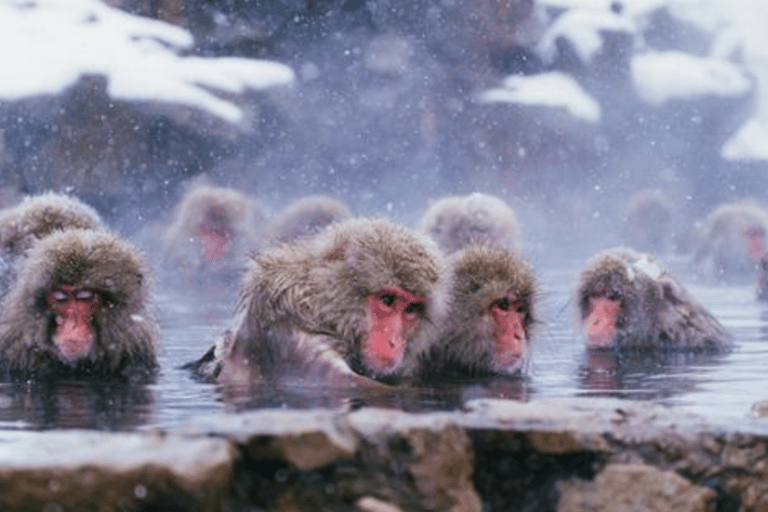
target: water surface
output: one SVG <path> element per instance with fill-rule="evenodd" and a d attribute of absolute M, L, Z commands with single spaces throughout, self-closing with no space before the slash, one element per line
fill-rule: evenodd
<path fill-rule="evenodd" d="M 574 265 L 541 271 L 540 324 L 529 368 L 529 378 L 521 380 L 496 379 L 467 385 L 444 384 L 435 389 L 404 389 L 389 393 L 325 389 L 299 384 L 278 386 L 264 385 L 235 389 L 197 381 L 178 366 L 199 357 L 208 349 L 233 313 L 235 292 L 221 288 L 178 292 L 162 289 L 156 295 L 162 330 L 161 370 L 153 383 L 129 384 L 78 381 L 0 384 L 0 428 L 23 429 L 79 428 L 111 430 L 128 430 L 156 425 L 171 426 L 198 416 L 265 407 L 296 408 L 324 407 L 347 410 L 370 404 L 413 411 L 457 409 L 470 398 L 493 397 L 521 400 L 579 397 L 643 400 L 680 407 L 707 416 L 737 423 L 748 415 L 752 403 L 768 397 L 768 304 L 756 301 L 751 285 L 720 285 L 699 282 L 687 275 L 681 278 L 691 293 L 716 315 L 736 339 L 734 350 L 721 356 L 671 356 L 662 358 L 618 357 L 609 353 L 588 354 L 574 325 L 572 290 L 578 268 Z"/>

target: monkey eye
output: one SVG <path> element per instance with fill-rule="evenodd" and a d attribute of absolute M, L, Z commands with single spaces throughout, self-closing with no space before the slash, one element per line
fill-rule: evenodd
<path fill-rule="evenodd" d="M 511 306 L 511 302 L 508 297 L 504 297 L 494 302 L 493 305 L 504 311 L 508 311 Z"/>
<path fill-rule="evenodd" d="M 382 303 L 386 306 L 390 307 L 394 305 L 396 300 L 396 296 L 393 294 L 389 293 L 385 293 L 380 296 L 380 299 Z"/>
<path fill-rule="evenodd" d="M 56 290 L 51 293 L 52 298 L 57 301 L 63 301 L 67 300 L 68 296 L 66 293 L 60 290 Z"/>
<path fill-rule="evenodd" d="M 75 298 L 79 300 L 89 300 L 93 298 L 94 294 L 92 291 L 86 290 L 81 290 L 76 293 Z"/>
<path fill-rule="evenodd" d="M 618 301 L 621 299 L 621 295 L 618 291 L 614 290 L 611 290 L 604 296 L 608 299 L 614 301 Z"/>
<path fill-rule="evenodd" d="M 412 302 L 405 308 L 404 312 L 408 314 L 422 314 L 425 308 L 425 304 L 420 302 Z"/>

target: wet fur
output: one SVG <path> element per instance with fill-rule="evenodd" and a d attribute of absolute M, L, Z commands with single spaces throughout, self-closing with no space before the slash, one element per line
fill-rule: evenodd
<path fill-rule="evenodd" d="M 523 304 L 526 314 L 522 325 L 529 343 L 536 321 L 536 309 L 537 285 L 532 267 L 513 252 L 488 246 L 475 245 L 466 247 L 452 256 L 449 263 L 451 279 L 448 314 L 439 339 L 420 363 L 422 376 L 429 379 L 472 377 L 494 374 L 491 363 L 496 347 L 489 312 L 492 302 L 512 291 Z"/>
<path fill-rule="evenodd" d="M 74 197 L 52 192 L 48 192 L 34 196 L 29 196 L 16 205 L 0 210 L 0 296 L 5 294 L 16 276 L 21 259 L 35 242 L 50 234 L 68 229 L 103 229 L 102 221 L 95 210 Z"/>
<path fill-rule="evenodd" d="M 413 371 L 418 356 L 434 340 L 436 327 L 444 307 L 442 284 L 445 269 L 439 252 L 433 244 L 404 227 L 383 219 L 356 219 L 333 225 L 319 235 L 269 249 L 253 257 L 246 274 L 239 309 L 231 327 L 221 337 L 207 362 L 199 361 L 189 366 L 199 374 L 216 376 L 231 363 L 238 367 L 256 366 L 266 372 L 281 371 L 288 368 L 306 374 L 308 368 L 317 374 L 349 377 L 357 373 L 377 379 L 387 378 L 366 370 L 360 361 L 361 344 L 368 331 L 369 323 L 366 301 L 370 294 L 383 288 L 398 286 L 412 293 L 428 297 L 425 316 L 407 343 L 401 373 Z"/>
<path fill-rule="evenodd" d="M 25 259 L 16 280 L 0 306 L 0 352 L 4 366 L 11 375 L 25 378 L 39 374 L 62 372 L 77 375 L 116 375 L 130 368 L 149 370 L 155 367 L 158 330 L 154 315 L 149 309 L 148 285 L 149 279 L 147 264 L 143 256 L 132 247 L 115 235 L 94 230 L 69 230 L 49 235 L 34 245 Z M 53 315 L 47 311 L 46 296 L 49 289 L 56 284 L 76 285 L 96 289 L 102 294 L 104 304 L 94 316 L 94 327 L 97 338 L 94 359 L 81 362 L 74 367 L 58 360 L 51 339 Z"/>
<path fill-rule="evenodd" d="M 627 248 L 618 248 L 602 252 L 589 262 L 580 275 L 577 298 L 581 323 L 589 316 L 589 297 L 597 290 L 607 290 L 616 292 L 620 295 L 621 307 L 617 323 L 618 331 L 615 341 L 617 348 L 652 349 L 674 349 L 716 351 L 731 346 L 731 338 L 719 321 L 686 291 L 660 263 L 650 256 Z M 659 271 L 655 277 L 642 268 L 653 268 Z"/>
<path fill-rule="evenodd" d="M 34 242 L 54 232 L 72 228 L 81 229 L 103 229 L 102 221 L 95 210 L 76 198 L 52 192 L 48 192 L 35 196 L 26 197 L 20 204 L 0 210 L 0 249 L 3 253 L 15 256 L 21 255 L 31 247 Z"/>

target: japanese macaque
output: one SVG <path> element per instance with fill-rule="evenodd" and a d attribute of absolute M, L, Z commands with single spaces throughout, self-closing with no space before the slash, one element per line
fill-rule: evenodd
<path fill-rule="evenodd" d="M 768 211 L 748 199 L 736 202 L 725 204 L 714 210 L 704 221 L 699 229 L 697 246 L 694 257 L 694 264 L 698 271 L 708 277 L 716 278 L 753 277 L 766 250 L 766 232 L 768 228 Z"/>
<path fill-rule="evenodd" d="M 670 272 L 651 256 L 626 248 L 618 248 L 602 252 L 589 262 L 581 273 L 577 294 L 580 321 L 587 335 L 588 348 L 651 349 L 674 349 L 716 351 L 730 346 L 731 338 L 721 324 L 674 279 Z"/>
<path fill-rule="evenodd" d="M 428 379 L 437 379 L 491 375 L 518 375 L 523 368 L 531 337 L 531 331 L 535 321 L 536 282 L 533 270 L 530 265 L 511 251 L 482 245 L 471 245 L 453 254 L 450 260 L 449 271 L 452 278 L 450 286 L 448 314 L 439 339 L 421 360 L 421 374 Z"/>
<path fill-rule="evenodd" d="M 216 377 L 229 383 L 267 374 L 333 382 L 374 383 L 370 379 L 392 381 L 414 370 L 419 356 L 434 339 L 445 300 L 442 291 L 445 269 L 439 250 L 432 242 L 402 226 L 384 219 L 352 219 L 330 226 L 317 235 L 273 247 L 253 256 L 246 274 L 239 308 L 232 325 L 202 359 L 186 366 L 200 375 Z"/>
<path fill-rule="evenodd" d="M 352 218 L 352 214 L 348 207 L 340 201 L 330 197 L 318 195 L 302 198 L 289 205 L 281 214 L 273 226 L 272 239 L 278 242 L 287 242 L 292 241 L 300 237 L 315 234 L 333 223 L 343 221 Z"/>
<path fill-rule="evenodd" d="M 672 210 L 671 202 L 668 197 L 659 190 L 642 190 L 629 197 L 624 209 L 624 216 L 622 226 L 622 237 L 625 244 L 638 250 L 658 252 L 667 248 L 671 240 L 671 232 Z"/>
<path fill-rule="evenodd" d="M 258 236 L 255 221 L 259 216 L 265 217 L 256 201 L 233 189 L 202 184 L 197 184 L 190 189 L 177 206 L 173 222 L 166 232 L 164 253 L 169 264 L 187 274 L 203 278 L 210 272 L 234 276 L 241 268 L 241 264 L 248 252 L 257 246 Z"/>
<path fill-rule="evenodd" d="M 33 245 L 22 262 L 17 276 L 0 306 L 0 359 L 5 370 L 12 377 L 27 378 L 52 374 L 78 376 L 109 376 L 124 375 L 133 370 L 150 371 L 156 364 L 157 325 L 148 303 L 148 270 L 144 257 L 131 246 L 115 235 L 103 231 L 71 229 L 50 234 Z"/>
<path fill-rule="evenodd" d="M 32 245 L 36 241 L 54 232 L 71 228 L 86 229 L 103 229 L 102 222 L 97 212 L 92 208 L 74 197 L 52 192 L 48 192 L 35 196 L 28 197 L 16 205 L 0 210 L 0 256 L 15 258 L 25 253 Z"/>
<path fill-rule="evenodd" d="M 512 250 L 520 250 L 520 227 L 514 210 L 498 197 L 481 193 L 473 193 L 466 196 L 450 196 L 439 199 L 428 208 L 421 221 L 420 229 L 434 240 L 440 248 L 449 253 L 471 244 L 485 244 Z"/>

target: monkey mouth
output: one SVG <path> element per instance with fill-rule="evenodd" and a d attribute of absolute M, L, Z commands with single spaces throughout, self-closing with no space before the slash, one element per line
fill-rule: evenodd
<path fill-rule="evenodd" d="M 94 341 L 93 339 L 79 338 L 54 338 L 54 343 L 58 353 L 63 361 L 64 362 L 72 364 L 76 363 L 80 360 L 87 358 L 90 354 L 92 350 Z"/>

